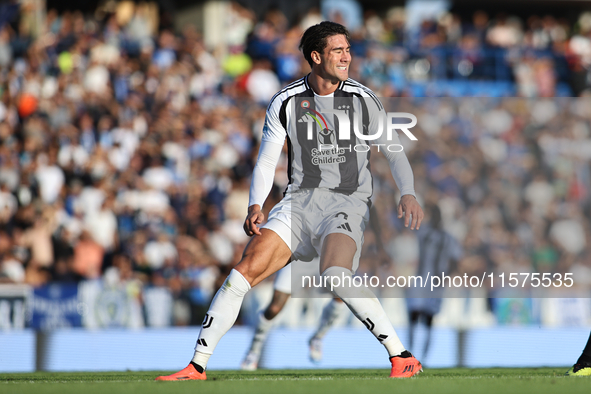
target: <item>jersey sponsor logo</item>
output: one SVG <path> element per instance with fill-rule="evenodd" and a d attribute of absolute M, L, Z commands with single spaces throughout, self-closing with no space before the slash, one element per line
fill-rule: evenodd
<path fill-rule="evenodd" d="M 330 144 L 331 145 L 335 143 L 336 141 L 336 137 L 335 132 L 336 131 L 325 128 L 326 129 L 321 129 L 317 134 L 317 138 L 319 145 L 326 145 Z"/>
<path fill-rule="evenodd" d="M 310 103 L 306 100 L 301 102 L 301 107 L 309 110 L 297 122 L 308 122 L 307 133 L 307 137 L 310 141 L 313 137 L 313 132 L 314 124 L 317 124 L 319 130 L 316 134 L 318 148 L 311 149 L 311 161 L 313 165 L 330 164 L 336 164 L 345 163 L 347 160 L 345 156 L 345 149 L 326 149 L 322 147 L 336 146 L 337 139 L 335 130 L 329 129 L 326 120 L 321 114 L 310 107 Z"/>
<path fill-rule="evenodd" d="M 335 130 L 332 130 L 327 127 L 322 128 L 319 118 L 308 112 L 298 122 L 305 122 L 307 117 L 312 116 L 320 126 L 320 130 L 317 135 L 318 148 L 313 148 L 311 151 L 311 161 L 313 165 L 330 164 L 338 164 L 346 162 L 345 149 L 323 149 L 323 147 L 332 146 L 336 146 L 336 135 Z M 308 122 L 308 134 L 312 134 L 312 124 Z M 325 126 L 327 124 L 320 114 L 320 117 L 324 123 Z"/>

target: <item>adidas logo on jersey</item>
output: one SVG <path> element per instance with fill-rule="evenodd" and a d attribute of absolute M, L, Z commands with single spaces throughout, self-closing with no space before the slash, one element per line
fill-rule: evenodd
<path fill-rule="evenodd" d="M 345 222 L 345 223 L 337 227 L 338 229 L 342 229 L 346 230 L 350 232 L 352 232 L 352 230 L 348 222 Z"/>

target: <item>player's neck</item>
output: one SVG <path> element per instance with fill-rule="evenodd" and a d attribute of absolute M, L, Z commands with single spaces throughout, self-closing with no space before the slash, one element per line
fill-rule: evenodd
<path fill-rule="evenodd" d="M 321 96 L 325 96 L 329 95 L 333 93 L 337 90 L 339 86 L 341 81 L 337 80 L 327 79 L 318 74 L 313 70 L 308 76 L 308 84 L 316 94 Z"/>

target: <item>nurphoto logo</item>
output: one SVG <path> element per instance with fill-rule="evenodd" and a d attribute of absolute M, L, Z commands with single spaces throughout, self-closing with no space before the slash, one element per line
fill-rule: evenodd
<path fill-rule="evenodd" d="M 410 130 L 417 124 L 417 117 L 411 113 L 401 112 L 388 112 L 380 111 L 373 116 L 371 127 L 364 120 L 360 110 L 352 111 L 352 123 L 350 113 L 351 105 L 343 105 L 335 109 L 326 109 L 320 112 L 312 108 L 309 100 L 303 100 L 299 106 L 306 111 L 299 121 L 307 123 L 306 138 L 310 141 L 317 139 L 317 147 L 312 150 L 313 164 L 340 163 L 342 158 L 338 156 L 346 151 L 367 152 L 373 147 L 379 149 L 385 149 L 391 152 L 399 152 L 405 150 L 400 143 L 386 143 L 394 140 L 393 135 L 395 130 L 400 130 L 412 141 L 418 140 Z M 338 131 L 329 127 L 325 116 L 331 114 L 336 118 L 338 125 Z M 347 144 L 354 132 L 356 138 L 367 143 L 353 144 Z M 351 123 L 353 124 L 353 133 L 351 131 Z M 316 130 L 316 137 L 313 136 Z M 405 120 L 410 122 L 401 122 Z"/>

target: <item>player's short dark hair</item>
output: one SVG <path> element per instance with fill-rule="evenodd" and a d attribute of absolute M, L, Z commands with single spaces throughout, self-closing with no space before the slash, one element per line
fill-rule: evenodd
<path fill-rule="evenodd" d="M 348 30 L 343 25 L 329 21 L 324 21 L 306 29 L 301 39 L 299 47 L 308 63 L 309 63 L 312 68 L 313 62 L 311 56 L 312 51 L 316 51 L 322 53 L 326 47 L 328 38 L 335 35 L 344 35 L 349 43 L 350 37 Z"/>

